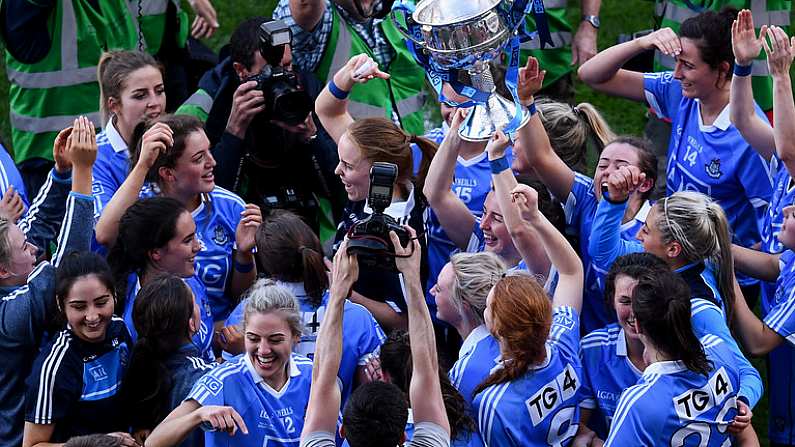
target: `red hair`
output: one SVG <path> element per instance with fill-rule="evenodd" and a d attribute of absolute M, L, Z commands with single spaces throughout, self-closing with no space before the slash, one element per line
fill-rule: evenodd
<path fill-rule="evenodd" d="M 475 389 L 474 395 L 492 385 L 508 382 L 517 379 L 526 373 L 530 367 L 542 363 L 546 357 L 546 340 L 549 334 L 552 320 L 552 308 L 550 300 L 542 287 L 534 278 L 524 275 L 505 276 L 495 285 L 490 309 L 491 313 L 492 333 L 500 339 L 504 362 L 503 367 L 495 371 Z"/>

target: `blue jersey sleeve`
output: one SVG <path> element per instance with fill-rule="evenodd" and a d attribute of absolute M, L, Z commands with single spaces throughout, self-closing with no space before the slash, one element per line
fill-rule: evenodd
<path fill-rule="evenodd" d="M 795 344 L 795 287 L 790 287 L 794 278 L 790 278 L 795 273 L 791 267 L 793 262 L 795 262 L 795 252 L 788 250 L 781 255 L 779 262 L 781 265 L 781 276 L 776 294 L 782 293 L 785 298 L 772 307 L 764 319 L 765 324 L 771 329 L 787 340 L 791 344 Z"/>
<path fill-rule="evenodd" d="M 775 173 L 772 170 L 771 163 L 766 160 L 754 150 L 744 150 L 737 166 L 736 176 L 745 191 L 745 195 L 750 202 L 754 209 L 756 220 L 756 224 L 755 228 L 761 232 L 761 227 L 766 215 L 773 194 L 774 180 Z"/>
<path fill-rule="evenodd" d="M 82 377 L 82 362 L 78 363 L 77 358 L 74 354 L 70 355 L 70 344 L 74 343 L 67 331 L 62 331 L 52 342 L 39 353 L 27 382 L 27 391 L 25 399 L 25 421 L 37 424 L 54 424 L 65 416 L 72 406 L 80 397 L 83 388 Z"/>
<path fill-rule="evenodd" d="M 193 399 L 202 406 L 215 405 L 221 406 L 225 405 L 224 392 L 224 385 L 223 378 L 232 373 L 239 368 L 238 361 L 233 361 L 225 363 L 221 366 L 210 371 L 201 377 L 195 384 L 184 400 Z"/>
<path fill-rule="evenodd" d="M 660 437 L 653 434 L 660 430 L 663 422 L 658 419 L 665 419 L 666 413 L 649 407 L 644 408 L 646 402 L 645 395 L 650 392 L 653 382 L 634 385 L 623 392 L 619 400 L 615 414 L 605 446 L 613 446 L 620 447 L 634 445 L 654 445 L 654 441 Z M 650 397 L 651 402 L 655 400 Z"/>
<path fill-rule="evenodd" d="M 621 237 L 621 221 L 626 210 L 627 202 L 613 203 L 605 199 L 600 201 L 596 211 L 588 245 L 588 251 L 594 265 L 603 271 L 607 271 L 615 260 L 619 257 L 627 254 L 643 251 L 643 246 L 635 240 L 626 240 Z"/>
<path fill-rule="evenodd" d="M 579 331 L 579 316 L 577 312 L 573 307 L 567 306 L 562 306 L 553 308 L 553 318 L 548 338 L 548 342 L 554 347 L 559 349 L 570 359 L 579 359 L 580 338 Z"/>
<path fill-rule="evenodd" d="M 21 231 L 27 236 L 28 240 L 43 250 L 47 250 L 49 244 L 54 241 L 60 227 L 61 221 L 64 216 L 66 200 L 71 188 L 71 174 L 60 175 L 53 169 L 28 210 L 18 224 Z"/>
<path fill-rule="evenodd" d="M 596 207 L 596 199 L 593 192 L 593 180 L 585 175 L 576 172 L 569 196 L 565 198 L 564 209 L 567 230 L 574 234 L 581 234 L 591 221 L 593 216 L 593 212 Z"/>
<path fill-rule="evenodd" d="M 120 186 L 113 174 L 115 166 L 112 160 L 113 149 L 110 147 L 110 143 L 107 143 L 108 148 L 101 148 L 97 158 L 93 167 L 92 195 L 94 199 L 94 217 L 97 222 L 103 210 L 111 200 L 114 194 Z"/>
<path fill-rule="evenodd" d="M 764 389 L 759 372 L 754 368 L 743 354 L 732 336 L 722 312 L 715 304 L 703 299 L 691 299 L 691 320 L 694 333 L 699 339 L 708 335 L 713 335 L 721 339 L 732 353 L 740 373 L 740 389 L 737 396 L 746 398 L 752 408 L 757 404 L 763 393 Z"/>
<path fill-rule="evenodd" d="M 681 84 L 673 76 L 673 72 L 664 72 L 660 73 L 644 73 L 644 91 L 647 103 L 652 108 L 659 118 L 673 119 L 674 115 L 678 112 L 678 107 L 682 97 L 681 90 Z"/>

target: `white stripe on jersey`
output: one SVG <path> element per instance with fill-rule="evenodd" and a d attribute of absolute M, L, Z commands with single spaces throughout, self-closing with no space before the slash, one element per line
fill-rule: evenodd
<path fill-rule="evenodd" d="M 719 312 L 722 316 L 723 314 L 722 309 L 714 303 L 708 300 L 701 298 L 691 298 L 691 318 L 695 316 L 699 313 L 703 311 L 708 310 L 712 308 Z"/>
<path fill-rule="evenodd" d="M 68 236 L 72 227 L 75 204 L 75 197 L 69 194 L 66 201 L 66 210 L 63 223 L 61 226 L 57 241 L 58 241 L 56 250 L 53 256 L 53 265 L 57 267 L 65 254 Z"/>
<path fill-rule="evenodd" d="M 44 184 L 36 195 L 34 203 L 32 203 L 25 216 L 18 224 L 19 229 L 25 234 L 29 231 L 32 224 L 35 220 L 40 206 L 45 201 L 52 186 L 53 181 L 52 174 L 47 175 L 47 176 Z"/>
<path fill-rule="evenodd" d="M 771 312 L 765 320 L 769 327 L 774 331 L 778 332 L 786 322 L 790 320 L 792 315 L 795 310 L 795 306 L 779 306 L 777 311 Z M 786 302 L 792 299 L 793 295 L 795 295 L 795 287 L 790 292 Z"/>
<path fill-rule="evenodd" d="M 613 418 L 610 429 L 611 433 L 618 431 L 628 412 L 637 400 L 652 387 L 661 376 L 660 374 L 651 374 L 645 378 L 647 382 L 641 385 L 635 385 L 627 389 L 622 395 L 620 399 Z M 612 437 L 613 436 L 608 436 L 608 442 Z"/>
<path fill-rule="evenodd" d="M 29 292 L 29 285 L 27 284 L 15 290 L 8 295 L 2 298 L 2 301 L 7 301 L 15 299 L 20 296 L 25 294 Z M 36 266 L 33 270 L 28 276 L 27 281 L 29 283 L 35 279 L 44 269 L 46 267 L 50 265 L 49 261 L 44 261 Z"/>
<path fill-rule="evenodd" d="M 610 328 L 607 332 L 602 331 L 596 332 L 592 332 L 582 339 L 581 344 L 581 349 L 587 349 L 595 347 L 608 346 L 616 344 L 621 330 L 620 326 Z"/>
<path fill-rule="evenodd" d="M 230 375 L 241 371 L 245 371 L 246 365 L 242 360 L 237 362 L 223 365 L 209 373 L 212 378 L 222 383 L 225 378 Z M 200 403 L 206 398 L 209 393 L 209 389 L 205 388 L 197 394 L 194 395 L 193 389 L 187 398 L 193 399 Z M 203 379 L 199 379 L 200 382 Z"/>
<path fill-rule="evenodd" d="M 491 431 L 498 404 L 503 395 L 509 386 L 511 382 L 507 382 L 500 384 L 491 386 L 484 394 L 481 404 L 479 422 L 481 434 L 487 447 L 491 442 Z"/>
<path fill-rule="evenodd" d="M 712 334 L 708 334 L 702 337 L 700 341 L 705 350 L 706 349 L 711 348 L 718 345 L 718 344 L 723 343 L 722 339 Z"/>
<path fill-rule="evenodd" d="M 53 391 L 59 367 L 68 350 L 71 338 L 67 331 L 62 331 L 59 335 L 42 365 L 39 380 L 36 408 L 34 412 L 34 423 L 39 424 L 52 424 L 52 411 Z"/>

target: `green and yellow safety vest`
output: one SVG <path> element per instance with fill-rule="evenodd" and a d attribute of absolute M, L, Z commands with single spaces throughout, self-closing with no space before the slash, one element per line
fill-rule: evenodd
<path fill-rule="evenodd" d="M 706 10 L 720 11 L 724 6 L 729 6 L 739 9 L 751 9 L 757 33 L 762 25 L 774 25 L 782 27 L 790 35 L 790 22 L 791 4 L 790 0 L 682 0 L 658 0 L 654 11 L 660 27 L 669 27 L 678 34 L 682 22 Z M 772 96 L 772 79 L 769 74 L 766 59 L 765 52 L 761 51 L 757 59 L 752 64 L 752 82 L 755 100 L 764 111 L 772 110 L 773 105 Z M 671 57 L 655 51 L 655 71 L 664 71 L 673 70 L 675 66 L 675 60 Z"/>
<path fill-rule="evenodd" d="M 525 64 L 528 56 L 536 57 L 539 61 L 540 67 L 547 71 L 543 86 L 545 87 L 572 71 L 571 61 L 572 53 L 571 46 L 573 35 L 573 29 L 566 19 L 566 0 L 544 0 L 548 24 L 552 40 L 552 46 L 548 45 L 542 50 L 540 46 L 540 39 L 536 38 L 521 44 L 520 61 L 521 66 Z M 527 29 L 532 32 L 536 30 L 535 20 L 533 14 L 526 14 Z"/>
<path fill-rule="evenodd" d="M 366 85 L 356 84 L 349 95 L 348 111 L 353 118 L 373 117 L 385 117 L 391 120 L 396 111 L 404 130 L 412 134 L 419 135 L 424 134 L 424 119 L 422 109 L 425 97 L 423 90 L 425 72 L 414 60 L 407 48 L 402 37 L 391 20 L 385 19 L 375 26 L 380 26 L 386 38 L 396 53 L 386 70 L 391 76 L 389 80 L 375 79 L 368 81 Z M 360 36 L 341 18 L 336 10 L 332 7 L 333 16 L 332 29 L 323 56 L 315 73 L 322 82 L 326 82 L 355 55 L 365 53 L 373 58 L 373 52 Z"/>
<path fill-rule="evenodd" d="M 95 9 L 88 0 L 63 0 L 57 2 L 48 22 L 53 40 L 48 54 L 41 60 L 32 64 L 18 62 L 7 50 L 5 61 L 9 82 L 10 123 L 12 130 L 12 143 L 17 163 L 36 157 L 52 160 L 52 144 L 58 132 L 72 124 L 75 117 L 86 114 L 98 127 L 101 122 L 99 114 L 99 86 L 97 80 L 97 64 L 103 51 L 113 49 L 135 49 L 135 27 L 125 0 L 99 0 L 99 10 Z"/>
<path fill-rule="evenodd" d="M 136 24 L 137 49 L 146 51 L 154 55 L 160 50 L 164 37 L 166 25 L 166 14 L 169 3 L 173 4 L 176 8 L 179 27 L 177 31 L 176 43 L 179 48 L 183 48 L 186 44 L 189 31 L 189 21 L 188 14 L 181 9 L 179 0 L 128 0 L 128 6 L 131 16 L 137 19 Z"/>

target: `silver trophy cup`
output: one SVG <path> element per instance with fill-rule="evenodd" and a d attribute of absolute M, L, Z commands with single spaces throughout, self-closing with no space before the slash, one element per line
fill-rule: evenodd
<path fill-rule="evenodd" d="M 501 12 L 511 8 L 503 7 L 512 5 L 512 0 L 421 0 L 411 17 L 419 25 L 423 41 L 419 42 L 407 35 L 419 46 L 425 49 L 433 60 L 442 68 L 447 69 L 453 68 L 466 70 L 470 76 L 471 86 L 479 90 L 491 93 L 487 101 L 476 104 L 459 131 L 461 138 L 470 141 L 485 141 L 512 120 L 516 113 L 516 107 L 513 102 L 497 94 L 489 65 L 491 60 L 499 56 L 503 47 L 514 32 Z M 530 118 L 529 112 L 522 106 L 522 118 L 518 127 L 524 126 Z"/>

